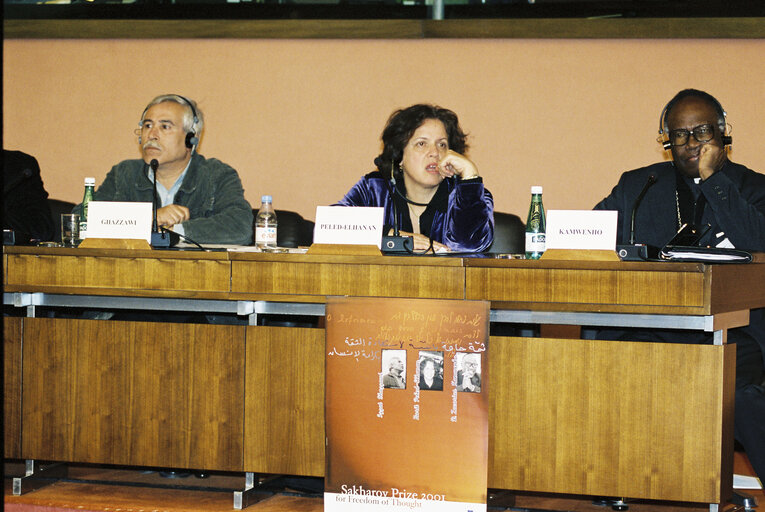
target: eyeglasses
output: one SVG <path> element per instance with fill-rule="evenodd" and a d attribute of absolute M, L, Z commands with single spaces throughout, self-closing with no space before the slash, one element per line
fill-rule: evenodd
<path fill-rule="evenodd" d="M 690 130 L 681 129 L 669 131 L 669 141 L 672 146 L 684 146 L 689 140 L 690 134 L 700 143 L 706 143 L 710 141 L 714 138 L 714 124 L 705 124 L 703 125 L 697 126 Z"/>

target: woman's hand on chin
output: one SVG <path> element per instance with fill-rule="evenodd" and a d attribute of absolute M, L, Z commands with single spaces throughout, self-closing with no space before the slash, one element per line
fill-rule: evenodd
<path fill-rule="evenodd" d="M 454 176 L 458 176 L 462 179 L 471 179 L 479 176 L 477 168 L 473 162 L 466 157 L 450 149 L 443 158 L 439 161 L 438 166 L 439 173 L 446 178 Z"/>

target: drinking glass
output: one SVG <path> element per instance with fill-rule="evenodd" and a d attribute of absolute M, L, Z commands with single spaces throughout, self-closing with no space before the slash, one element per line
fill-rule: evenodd
<path fill-rule="evenodd" d="M 79 232 L 80 214 L 61 214 L 61 228 L 62 242 L 65 247 L 75 247 L 79 238 Z"/>

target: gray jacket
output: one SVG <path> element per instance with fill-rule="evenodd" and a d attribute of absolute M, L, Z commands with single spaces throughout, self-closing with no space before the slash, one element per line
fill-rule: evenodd
<path fill-rule="evenodd" d="M 191 218 L 183 223 L 184 232 L 187 237 L 199 243 L 248 245 L 252 243 L 253 233 L 253 217 L 251 205 L 245 200 L 241 181 L 236 171 L 228 165 L 216 159 L 206 159 L 201 155 L 194 153 L 188 170 L 173 202 L 189 208 Z M 112 168 L 94 194 L 95 201 L 153 202 L 153 183 L 148 177 L 148 167 L 142 159 L 123 161 Z M 75 211 L 79 211 L 79 204 Z"/>

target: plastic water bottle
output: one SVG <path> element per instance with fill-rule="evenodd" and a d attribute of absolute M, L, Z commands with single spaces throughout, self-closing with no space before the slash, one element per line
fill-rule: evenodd
<path fill-rule="evenodd" d="M 87 225 L 88 209 L 89 203 L 93 198 L 95 183 L 95 177 L 86 177 L 84 181 L 84 193 L 80 218 L 79 231 L 79 238 L 84 240 L 87 236 Z"/>
<path fill-rule="evenodd" d="M 546 247 L 546 227 L 545 214 L 542 199 L 543 186 L 531 186 L 531 192 L 532 196 L 526 224 L 525 237 L 525 253 L 526 259 L 539 259 L 544 252 Z"/>
<path fill-rule="evenodd" d="M 256 246 L 262 249 L 273 248 L 277 248 L 277 218 L 272 205 L 272 197 L 269 195 L 263 195 L 261 199 L 262 202 L 256 218 L 255 239 Z"/>

